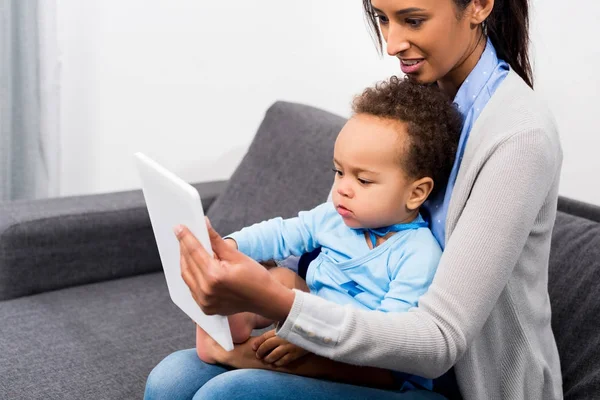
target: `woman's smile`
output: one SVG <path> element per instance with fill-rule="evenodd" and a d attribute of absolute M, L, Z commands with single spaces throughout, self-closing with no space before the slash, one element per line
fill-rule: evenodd
<path fill-rule="evenodd" d="M 421 58 L 422 59 L 406 59 L 400 58 L 400 63 L 402 72 L 406 74 L 413 74 L 417 72 L 422 66 L 423 65 L 425 60 Z"/>

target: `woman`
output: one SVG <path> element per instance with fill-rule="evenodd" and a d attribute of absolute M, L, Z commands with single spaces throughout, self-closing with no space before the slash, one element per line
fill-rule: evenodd
<path fill-rule="evenodd" d="M 228 370 L 224 367 L 200 363 L 193 350 L 175 353 L 163 360 L 150 374 L 146 389 L 147 397 L 210 398 L 287 398 L 440 398 L 434 393 L 418 391 L 399 393 L 361 385 L 386 385 L 384 368 L 436 379 L 453 367 L 461 395 L 467 399 L 562 399 L 560 364 L 550 324 L 550 305 L 547 290 L 547 273 L 551 234 L 555 216 L 562 152 L 552 117 L 533 95 L 528 50 L 528 1 L 524 0 L 363 0 L 364 8 L 378 37 L 385 39 L 388 54 L 399 58 L 403 73 L 422 83 L 435 83 L 455 100 L 465 119 L 455 165 L 446 190 L 428 203 L 432 232 L 445 249 L 433 283 L 416 308 L 401 314 L 385 314 L 348 309 L 308 294 L 290 290 L 277 283 L 263 267 L 225 245 L 211 229 L 212 247 L 219 259 L 210 258 L 187 229 L 177 232 L 182 248 L 182 273 L 196 300 L 205 312 L 227 315 L 248 310 L 281 322 L 276 335 L 314 353 L 313 364 L 323 367 L 321 372 L 307 375 L 354 382 L 362 386 L 253 369 Z M 236 348 L 234 356 L 207 342 L 217 362 L 237 368 L 261 368 L 249 343 Z M 443 392 L 453 384 L 446 381 Z M 305 370 L 288 371 L 301 375 Z"/>

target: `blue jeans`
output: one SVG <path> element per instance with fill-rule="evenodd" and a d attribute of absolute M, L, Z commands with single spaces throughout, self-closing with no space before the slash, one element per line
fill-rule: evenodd
<path fill-rule="evenodd" d="M 246 399 L 337 399 L 344 400 L 373 398 L 385 400 L 389 399 L 406 400 L 431 399 L 444 400 L 443 396 L 427 391 L 409 391 L 404 393 L 328 381 L 257 369 L 229 369 L 222 366 L 204 363 L 198 357 L 194 348 L 176 352 L 168 356 L 153 369 L 147 379 L 144 400 L 167 399 L 229 399 L 233 400 Z"/>

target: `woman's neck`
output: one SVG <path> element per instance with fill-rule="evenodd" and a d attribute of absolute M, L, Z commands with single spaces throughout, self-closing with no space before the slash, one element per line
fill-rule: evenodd
<path fill-rule="evenodd" d="M 450 98 L 454 98 L 460 87 L 477 64 L 486 47 L 487 41 L 485 35 L 481 34 L 478 38 L 468 56 L 467 56 L 460 62 L 447 74 L 437 82 L 440 89 L 447 94 Z"/>

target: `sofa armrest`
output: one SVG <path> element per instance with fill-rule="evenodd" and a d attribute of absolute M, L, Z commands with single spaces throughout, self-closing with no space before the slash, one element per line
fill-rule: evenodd
<path fill-rule="evenodd" d="M 149 218 L 141 190 L 105 194 L 0 203 L 0 300 L 4 300 L 68 287 L 158 271 L 161 265 Z M 226 180 L 196 184 L 206 212 L 226 186 Z"/>
<path fill-rule="evenodd" d="M 559 211 L 582 218 L 587 219 L 591 221 L 600 222 L 600 207 L 592 204 L 569 198 L 561 196 L 559 196 L 558 203 L 558 211 Z"/>

